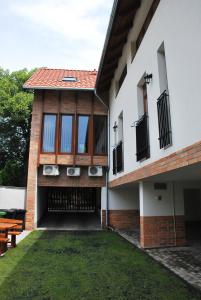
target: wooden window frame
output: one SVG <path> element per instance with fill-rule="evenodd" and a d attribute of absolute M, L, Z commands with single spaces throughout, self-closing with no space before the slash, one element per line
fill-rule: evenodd
<path fill-rule="evenodd" d="M 65 155 L 72 155 L 73 153 L 73 140 L 75 132 L 75 128 L 74 124 L 75 120 L 75 116 L 76 115 L 72 114 L 61 113 L 59 116 L 59 128 L 58 132 L 59 130 L 58 139 L 59 139 L 58 144 L 59 145 L 58 154 Z M 72 129 L 71 146 L 71 152 L 62 152 L 61 149 L 61 145 L 62 129 L 62 117 L 64 116 L 72 116 Z"/>
<path fill-rule="evenodd" d="M 41 136 L 41 142 L 42 140 L 41 144 L 40 153 L 43 154 L 49 155 L 56 154 L 57 143 L 57 139 L 58 125 L 58 114 L 56 113 L 48 113 L 44 112 L 43 115 L 42 125 Z M 51 115 L 56 116 L 56 122 L 55 120 L 56 124 L 55 131 L 54 148 L 54 151 L 52 152 L 47 152 L 43 151 L 43 141 L 44 125 L 45 115 Z"/>

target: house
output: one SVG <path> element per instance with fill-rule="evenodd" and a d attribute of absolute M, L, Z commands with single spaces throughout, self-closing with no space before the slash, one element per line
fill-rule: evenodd
<path fill-rule="evenodd" d="M 201 4 L 200 0 L 124 0 L 115 0 L 113 6 L 98 73 L 91 71 L 52 70 L 44 68 L 37 71 L 24 86 L 35 90 L 35 96 L 33 106 L 27 193 L 27 228 L 35 228 L 45 212 L 53 210 L 76 211 L 86 210 L 92 204 L 92 213 L 99 215 L 99 221 L 102 225 L 125 231 L 134 231 L 139 237 L 141 248 L 169 246 L 182 246 L 199 238 L 201 218 L 201 120 L 200 116 L 201 106 L 200 97 L 201 75 Z M 100 172 L 101 176 L 91 176 L 90 170 L 94 168 L 96 175 Z M 80 176 L 71 176 L 73 171 Z"/>
<path fill-rule="evenodd" d="M 25 83 L 24 88 L 34 90 L 34 98 L 32 112 L 32 117 L 28 174 L 26 208 L 27 209 L 26 224 L 26 228 L 31 229 L 38 227 L 42 220 L 49 218 L 53 219 L 58 217 L 58 213 L 74 213 L 87 214 L 87 218 L 97 219 L 96 225 L 101 223 L 101 198 L 105 194 L 106 179 L 105 171 L 108 163 L 107 158 L 107 108 L 95 95 L 94 90 L 97 72 L 95 70 L 91 71 L 68 70 L 41 68 L 35 72 L 31 78 Z"/>
<path fill-rule="evenodd" d="M 96 82 L 96 92 L 99 96 L 109 107 L 110 138 L 109 143 L 110 156 L 109 186 L 107 202 L 108 212 L 108 224 L 115 228 L 127 231 L 132 230 L 139 234 L 141 247 L 146 248 L 166 246 L 180 246 L 191 243 L 193 239 L 199 238 L 201 227 L 201 120 L 200 116 L 201 110 L 200 92 L 201 80 L 201 62 L 200 58 L 201 48 L 201 2 L 197 0 L 190 1 L 186 0 L 140 0 L 125 1 L 115 0 L 111 16 Z"/>

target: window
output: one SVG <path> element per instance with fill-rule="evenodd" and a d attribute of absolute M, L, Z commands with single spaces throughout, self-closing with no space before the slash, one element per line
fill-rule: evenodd
<path fill-rule="evenodd" d="M 118 118 L 118 142 L 124 141 L 123 140 L 123 113 L 122 111 Z"/>
<path fill-rule="evenodd" d="M 142 41 L 149 26 L 151 22 L 157 8 L 160 1 L 161 0 L 154 0 L 152 5 L 149 11 L 144 23 L 138 36 L 136 42 L 136 46 L 137 50 L 139 48 Z"/>
<path fill-rule="evenodd" d="M 165 47 L 163 42 L 159 48 L 157 53 L 158 61 L 159 81 L 160 87 L 160 91 L 161 95 L 160 96 L 157 100 L 158 122 L 159 132 L 159 139 L 160 149 L 165 148 L 173 143 L 172 142 L 171 122 L 170 109 L 169 99 L 168 86 L 167 71 L 166 64 Z"/>
<path fill-rule="evenodd" d="M 88 148 L 89 130 L 89 116 L 78 116 L 78 133 L 77 148 L 77 152 L 80 154 L 88 153 Z"/>
<path fill-rule="evenodd" d="M 160 90 L 161 94 L 165 91 L 169 92 L 168 91 L 168 85 L 167 72 L 166 61 L 165 48 L 164 43 L 162 43 L 158 50 L 157 54 L 158 62 L 159 81 L 160 86 Z"/>
<path fill-rule="evenodd" d="M 127 74 L 127 65 L 126 65 L 123 70 L 120 76 L 119 80 L 117 84 L 117 90 L 116 95 L 117 95 L 122 85 Z"/>
<path fill-rule="evenodd" d="M 148 110 L 148 105 L 147 88 L 146 84 L 144 80 L 144 74 L 138 85 L 138 112 L 139 118 L 137 122 L 136 123 L 136 155 L 137 161 L 141 161 L 142 160 L 147 159 L 150 157 L 149 136 L 149 131 Z"/>
<path fill-rule="evenodd" d="M 123 146 L 123 113 L 122 111 L 118 118 L 118 127 L 117 125 L 118 133 L 118 141 L 117 145 L 115 140 L 115 147 L 113 150 L 113 174 L 116 174 L 123 171 L 124 167 L 124 163 Z"/>
<path fill-rule="evenodd" d="M 131 44 L 131 62 L 132 62 L 135 56 L 137 50 L 136 47 L 136 41 L 132 41 Z"/>
<path fill-rule="evenodd" d="M 45 116 L 44 114 L 43 127 L 43 137 L 42 152 L 55 152 L 55 144 L 56 126 L 56 115 L 46 114 Z"/>
<path fill-rule="evenodd" d="M 105 116 L 94 116 L 93 128 L 94 134 L 94 154 L 98 155 L 102 155 L 107 154 L 107 117 Z"/>
<path fill-rule="evenodd" d="M 148 114 L 148 101 L 147 92 L 147 88 L 146 84 L 144 80 L 144 76 L 143 76 L 138 85 L 137 90 L 138 107 L 138 114 L 139 118 L 145 114 L 149 115 Z"/>
<path fill-rule="evenodd" d="M 73 116 L 67 115 L 62 115 L 61 120 L 61 137 L 60 152 L 63 153 L 71 153 L 72 151 L 72 132 Z"/>
<path fill-rule="evenodd" d="M 63 77 L 62 81 L 72 82 L 76 82 L 77 80 L 77 78 L 72 76 L 65 76 L 67 77 Z"/>

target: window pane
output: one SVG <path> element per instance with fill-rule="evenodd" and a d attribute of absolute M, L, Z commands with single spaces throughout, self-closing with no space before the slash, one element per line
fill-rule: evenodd
<path fill-rule="evenodd" d="M 62 118 L 61 131 L 61 147 L 60 151 L 63 153 L 71 153 L 72 147 L 72 123 L 73 117 L 71 116 L 64 116 L 63 114 Z"/>
<path fill-rule="evenodd" d="M 89 117 L 87 116 L 79 116 L 78 119 L 78 153 L 88 153 L 88 133 L 89 121 Z"/>
<path fill-rule="evenodd" d="M 45 152 L 55 152 L 55 141 L 56 123 L 56 115 L 45 115 L 44 118 L 43 139 L 43 146 L 42 151 Z"/>
<path fill-rule="evenodd" d="M 103 116 L 94 116 L 94 154 L 107 154 L 107 117 Z"/>

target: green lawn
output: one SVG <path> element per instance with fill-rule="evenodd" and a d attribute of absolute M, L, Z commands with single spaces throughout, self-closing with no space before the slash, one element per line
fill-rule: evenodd
<path fill-rule="evenodd" d="M 4 258 L 0 259 L 0 299 L 18 300 L 29 299 L 51 299 L 72 300 L 87 299 L 85 300 L 108 299 L 114 300 L 143 299 L 159 300 L 168 299 L 172 300 L 195 299 L 201 299 L 201 294 L 191 288 L 181 280 L 162 267 L 142 252 L 114 233 L 105 231 L 99 232 L 84 232 L 34 231 L 14 249 L 8 251 Z"/>

